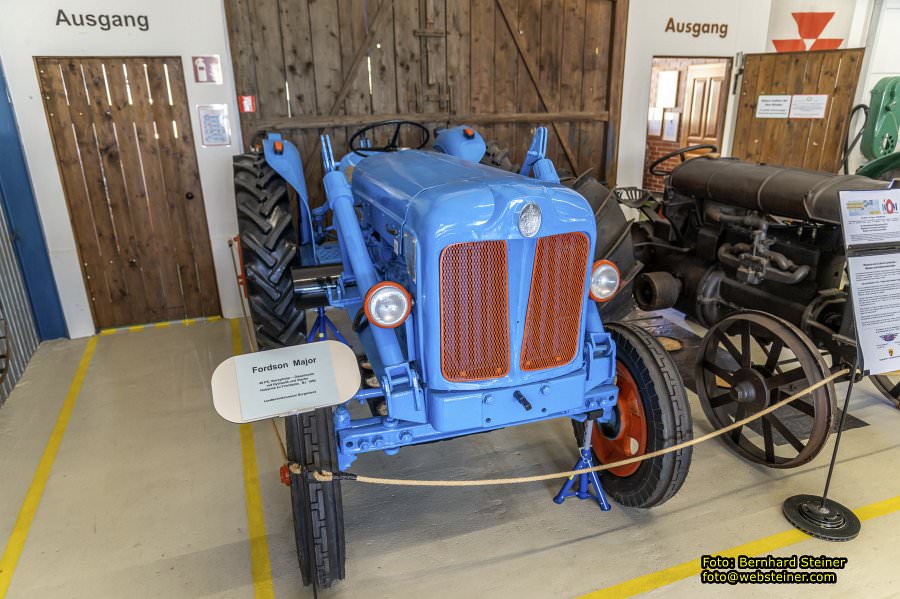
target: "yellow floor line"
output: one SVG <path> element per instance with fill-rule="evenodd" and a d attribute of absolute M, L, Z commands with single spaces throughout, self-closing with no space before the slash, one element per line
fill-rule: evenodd
<path fill-rule="evenodd" d="M 34 518 L 73 410 L 75 402 L 78 397 L 96 348 L 98 339 L 96 336 L 89 339 L 56 421 L 53 429 L 17 517 L 15 524 L 0 559 L 0 599 L 5 597 L 17 564 L 28 536 L 31 524 Z"/>
<path fill-rule="evenodd" d="M 628 580 L 618 584 L 583 595 L 577 599 L 619 599 L 636 596 L 700 574 L 700 558 Z M 812 538 L 796 529 L 791 529 L 716 553 L 715 555 L 734 557 L 738 555 L 756 556 L 766 554 Z M 855 509 L 854 513 L 864 521 L 900 511 L 900 495 L 888 499 Z"/>
<path fill-rule="evenodd" d="M 153 328 L 157 329 L 170 327 L 174 325 L 189 326 L 202 322 L 216 322 L 223 318 L 219 315 L 214 316 L 194 318 L 145 324 L 103 329 L 99 331 L 99 335 L 104 336 L 112 335 L 123 332 L 137 332 Z"/>
<path fill-rule="evenodd" d="M 251 559 L 251 569 L 254 587 L 254 595 L 256 599 L 274 599 L 274 591 L 262 502 L 252 424 L 240 424 L 240 432 L 246 501 Z M 241 338 L 240 323 L 239 319 L 232 319 L 230 323 L 233 356 L 243 354 L 243 346 Z"/>

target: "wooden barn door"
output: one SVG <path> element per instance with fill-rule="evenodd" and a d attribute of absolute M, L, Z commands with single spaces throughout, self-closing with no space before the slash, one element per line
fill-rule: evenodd
<path fill-rule="evenodd" d="M 431 128 L 463 123 L 475 125 L 484 137 L 510 149 L 512 161 L 521 162 L 537 124 L 549 127 L 548 152 L 558 167 L 578 174 L 590 168 L 598 178 L 614 182 L 628 0 L 225 0 L 237 91 L 240 96 L 253 96 L 257 111 L 240 115 L 245 144 L 249 144 L 258 130 L 280 130 L 301 149 L 312 201 L 320 201 L 322 169 L 318 153 L 319 133 L 331 134 L 336 154 L 346 153 L 348 136 L 361 125 L 391 118 L 413 119 Z"/>
<path fill-rule="evenodd" d="M 35 59 L 61 177 L 96 326 L 103 328 L 219 314 L 220 307 L 182 68 L 181 58 L 55 58 Z"/>
<path fill-rule="evenodd" d="M 844 50 L 750 54 L 745 59 L 732 154 L 738 158 L 784 166 L 799 167 L 836 173 L 840 170 L 843 146 L 849 124 L 849 115 L 856 90 L 864 48 Z M 826 95 L 824 115 L 820 118 L 756 117 L 759 96 L 768 95 L 792 96 L 796 95 Z"/>

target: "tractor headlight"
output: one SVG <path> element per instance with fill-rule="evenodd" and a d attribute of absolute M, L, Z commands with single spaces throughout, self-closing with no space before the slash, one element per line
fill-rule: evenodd
<path fill-rule="evenodd" d="M 538 205 L 534 203 L 528 203 L 519 214 L 518 225 L 519 230 L 522 235 L 527 238 L 534 237 L 539 231 L 541 224 L 541 211 Z"/>
<path fill-rule="evenodd" d="M 383 328 L 393 328 L 401 325 L 410 314 L 412 302 L 410 294 L 399 284 L 389 281 L 384 281 L 371 287 L 365 297 L 364 308 L 366 316 L 370 323 Z"/>
<path fill-rule="evenodd" d="M 592 299 L 599 302 L 604 302 L 610 300 L 615 295 L 619 288 L 620 282 L 620 274 L 617 267 L 611 262 L 607 260 L 599 260 L 593 264 L 590 281 L 590 285 L 589 294 Z"/>

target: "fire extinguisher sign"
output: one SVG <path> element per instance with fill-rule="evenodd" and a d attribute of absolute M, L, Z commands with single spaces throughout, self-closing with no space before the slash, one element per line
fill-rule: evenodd
<path fill-rule="evenodd" d="M 223 78 L 220 57 L 217 55 L 205 55 L 203 56 L 192 56 L 192 63 L 195 82 L 203 84 L 222 84 Z"/>
<path fill-rule="evenodd" d="M 239 109 L 241 113 L 256 113 L 256 103 L 255 96 L 251 95 L 239 95 L 238 98 Z"/>

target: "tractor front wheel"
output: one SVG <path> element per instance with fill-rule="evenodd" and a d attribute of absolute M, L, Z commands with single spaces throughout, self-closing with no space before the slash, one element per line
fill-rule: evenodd
<path fill-rule="evenodd" d="M 298 556 L 304 585 L 314 585 L 319 588 L 327 588 L 345 576 L 345 543 L 341 489 L 339 481 L 319 482 L 303 475 L 291 474 L 292 510 Z M 319 470 L 338 471 L 332 408 L 321 408 L 314 412 L 286 417 L 285 424 L 288 458 L 292 463 L 297 463 L 307 472 Z"/>
<path fill-rule="evenodd" d="M 616 345 L 616 383 L 620 391 L 612 422 L 595 425 L 591 441 L 595 462 L 610 463 L 674 446 L 692 438 L 692 424 L 689 406 L 681 377 L 673 360 L 656 339 L 643 330 L 631 325 L 616 323 L 606 325 Z M 663 504 L 678 491 L 686 479 L 693 450 L 689 447 L 662 456 L 600 472 L 605 491 L 617 502 L 627 507 L 648 508 Z M 573 422 L 576 438 L 580 444 L 584 438 L 584 423 Z"/>

